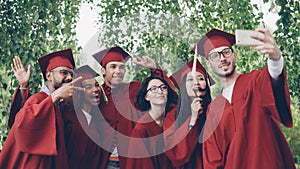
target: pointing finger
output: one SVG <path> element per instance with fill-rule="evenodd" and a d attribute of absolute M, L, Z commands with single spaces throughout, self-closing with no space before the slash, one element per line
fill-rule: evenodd
<path fill-rule="evenodd" d="M 144 58 L 148 59 L 146 60 L 150 60 L 152 59 L 148 56 L 144 56 Z"/>
<path fill-rule="evenodd" d="M 142 60 L 142 58 L 137 55 L 133 55 L 134 58 L 138 60 Z"/>
<path fill-rule="evenodd" d="M 82 79 L 82 76 L 80 76 L 78 77 L 73 80 L 72 81 L 70 84 L 73 84 L 77 82 Z"/>
<path fill-rule="evenodd" d="M 132 60 L 134 61 L 131 61 L 135 64 L 137 64 L 137 65 L 141 63 L 137 61 Z"/>
<path fill-rule="evenodd" d="M 76 86 L 73 86 L 73 89 L 79 91 L 85 91 L 85 88 L 80 87 Z"/>

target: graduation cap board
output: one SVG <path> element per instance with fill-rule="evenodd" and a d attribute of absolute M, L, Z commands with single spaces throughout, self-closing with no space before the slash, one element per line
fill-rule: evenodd
<path fill-rule="evenodd" d="M 80 67 L 75 70 L 76 76 L 77 77 L 81 76 L 82 78 L 81 80 L 83 81 L 88 79 L 92 79 L 99 76 L 100 75 L 89 66 L 87 65 L 85 65 Z M 107 103 L 108 101 L 108 99 L 106 95 L 102 86 L 103 85 L 100 85 L 101 91 L 105 102 Z"/>
<path fill-rule="evenodd" d="M 44 56 L 38 59 L 38 63 L 43 74 L 44 80 L 46 80 L 46 72 L 47 72 L 57 67 L 63 66 L 68 68 L 73 69 L 75 68 L 75 64 L 73 56 L 71 49 L 65 49 L 67 50 L 62 50 L 51 53 Z"/>
<path fill-rule="evenodd" d="M 182 84 L 183 77 L 187 75 L 189 72 L 193 72 L 194 76 L 195 75 L 197 71 L 198 72 L 202 73 L 206 79 L 208 79 L 209 82 L 211 86 L 212 85 L 215 83 L 213 79 L 212 79 L 208 73 L 202 65 L 198 60 L 199 59 L 195 59 L 191 60 L 184 65 L 178 70 L 170 76 L 170 78 L 174 84 L 177 88 L 180 88 L 181 82 Z"/>
<path fill-rule="evenodd" d="M 106 49 L 94 54 L 93 56 L 102 67 L 104 67 L 107 63 L 115 61 L 116 62 L 123 62 L 128 58 L 131 56 L 124 50 L 120 47 L 118 46 L 114 46 L 116 47 L 108 48 Z"/>
<path fill-rule="evenodd" d="M 228 33 L 214 28 L 208 32 L 203 36 L 201 38 L 191 52 L 193 52 L 201 55 L 202 56 L 207 57 L 208 54 L 212 49 L 217 48 L 222 46 L 226 46 L 230 47 L 235 44 L 235 35 Z"/>
<path fill-rule="evenodd" d="M 83 65 L 85 66 L 82 66 L 76 69 L 75 71 L 76 77 L 77 77 L 81 76 L 82 78 L 82 80 L 91 79 L 96 77 L 100 75 L 89 66 L 87 65 Z"/>

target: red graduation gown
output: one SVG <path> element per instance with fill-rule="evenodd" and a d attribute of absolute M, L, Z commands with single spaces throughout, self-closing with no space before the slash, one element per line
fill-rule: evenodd
<path fill-rule="evenodd" d="M 17 115 L 15 119 L 15 123 L 10 131 L 0 156 L 0 166 L 7 169 L 17 169 L 15 168 L 29 169 L 33 168 L 38 169 L 57 169 L 68 168 L 67 161 L 67 156 L 64 142 L 63 123 L 60 112 L 52 101 L 53 99 L 44 92 L 39 92 L 29 98 L 23 107 Z"/>
<path fill-rule="evenodd" d="M 102 169 L 104 169 L 107 161 L 111 153 L 110 153 L 112 146 L 114 136 L 115 132 L 118 140 L 118 149 L 120 164 L 120 168 L 124 169 L 126 165 L 126 158 L 128 151 L 128 146 L 130 135 L 137 121 L 141 116 L 135 108 L 134 104 L 136 99 L 136 95 L 138 91 L 140 86 L 140 82 L 136 81 L 133 82 L 120 84 L 119 89 L 113 89 L 111 93 L 110 93 L 105 90 L 108 100 L 108 104 L 103 104 L 100 108 L 100 112 L 101 110 L 100 116 L 102 116 L 101 125 L 101 130 L 100 132 L 103 137 L 101 137 L 101 146 L 106 150 L 102 159 Z M 102 87 L 107 88 L 104 83 Z"/>
<path fill-rule="evenodd" d="M 141 115 L 137 114 L 135 110 L 134 105 L 136 99 L 136 95 L 139 89 L 141 83 L 137 81 L 133 81 L 135 82 L 121 84 L 119 88 L 110 94 L 105 91 L 108 98 L 108 104 L 104 104 L 103 106 L 99 106 L 101 113 L 99 113 L 101 117 L 101 131 L 101 135 L 105 137 L 101 137 L 101 146 L 107 151 L 104 151 L 101 160 L 101 166 L 100 168 L 104 169 L 107 161 L 110 155 L 110 149 L 113 140 L 115 129 L 118 133 L 119 146 L 120 163 L 121 169 L 124 169 L 126 164 L 126 156 L 128 149 L 128 139 L 136 122 Z M 17 91 L 14 95 L 12 103 L 13 107 L 17 106 L 20 109 L 22 106 L 22 100 L 18 99 L 20 96 L 20 92 Z M 151 74 L 155 74 L 164 77 L 168 77 L 161 69 L 157 69 Z M 14 110 L 16 111 L 11 111 L 10 116 L 10 123 L 12 127 L 14 121 L 14 117 L 18 109 Z M 26 96 L 29 97 L 30 93 Z M 103 83 L 103 88 L 105 85 Z"/>
<path fill-rule="evenodd" d="M 131 135 L 132 137 L 137 138 L 146 138 L 146 140 L 139 139 L 137 140 L 131 140 L 129 146 L 129 156 L 141 156 L 138 154 L 142 154 L 143 158 L 128 158 L 126 166 L 126 169 L 139 169 L 143 168 L 152 169 L 172 169 L 172 166 L 165 154 L 160 152 L 161 150 L 163 153 L 163 138 L 162 131 L 163 133 L 163 128 L 157 125 L 150 115 L 147 112 L 139 121 L 136 125 Z"/>
<path fill-rule="evenodd" d="M 24 98 L 21 97 L 21 92 L 18 87 L 15 92 L 13 96 L 11 105 L 10 106 L 10 113 L 8 121 L 8 127 L 11 128 L 12 128 L 13 122 L 14 124 L 16 114 L 17 114 L 24 104 L 28 97 L 29 99 L 30 95 L 28 86 L 24 92 Z"/>
<path fill-rule="evenodd" d="M 172 109 L 172 111 L 168 113 L 165 119 L 164 124 L 164 133 L 165 149 L 167 149 L 166 153 L 165 153 L 172 163 L 173 166 L 178 169 L 203 169 L 202 154 L 202 145 L 199 141 L 199 136 L 204 122 L 197 121 L 196 125 L 189 130 L 189 124 L 190 118 L 187 119 L 185 123 L 184 123 L 176 130 L 176 109 Z M 202 114 L 202 116 L 204 115 L 206 114 Z"/>
<path fill-rule="evenodd" d="M 96 127 L 94 123 L 98 123 L 99 118 L 98 120 L 92 112 L 92 118 L 89 126 L 86 119 L 86 118 L 81 110 L 76 110 L 76 112 L 72 109 L 66 109 L 63 114 L 63 118 L 65 127 L 65 141 L 67 150 L 69 169 L 82 169 L 86 168 L 91 169 L 99 169 L 101 165 L 101 148 L 95 143 L 99 143 L 99 139 L 100 137 Z"/>
<path fill-rule="evenodd" d="M 206 121 L 204 139 L 209 139 L 204 142 L 203 147 L 204 169 L 214 168 L 237 169 L 255 169 L 259 168 L 268 169 L 294 169 L 295 167 L 292 155 L 287 142 L 280 127 L 280 122 L 288 127 L 292 127 L 292 119 L 289 104 L 290 106 L 289 93 L 284 72 L 284 95 L 286 96 L 281 98 L 281 104 L 286 102 L 288 106 L 285 110 L 279 112 L 276 106 L 274 95 L 267 67 L 263 70 L 256 70 L 249 73 L 240 75 L 236 81 L 233 92 L 231 105 L 220 93 L 217 97 L 210 105 L 208 111 L 208 116 Z M 285 118 L 280 118 L 280 114 L 284 114 Z"/>
<path fill-rule="evenodd" d="M 135 104 L 136 100 L 136 96 L 142 83 L 138 81 L 134 81 L 129 83 L 122 83 L 117 89 L 113 89 L 110 93 L 107 89 L 110 88 L 104 84 L 102 85 L 104 89 L 106 95 L 108 99 L 108 103 L 100 106 L 101 116 L 102 116 L 101 125 L 101 136 L 105 136 L 101 138 L 101 145 L 106 151 L 102 159 L 102 169 L 104 169 L 107 161 L 111 153 L 110 153 L 115 132 L 117 133 L 118 145 L 118 149 L 120 164 L 120 168 L 124 169 L 126 165 L 127 156 L 128 152 L 128 147 L 130 136 L 135 125 L 138 120 L 142 115 L 137 109 Z M 167 75 L 162 71 L 157 69 L 153 74 L 167 78 Z"/>

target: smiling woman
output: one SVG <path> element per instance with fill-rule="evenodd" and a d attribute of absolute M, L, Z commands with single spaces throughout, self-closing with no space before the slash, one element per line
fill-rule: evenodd
<path fill-rule="evenodd" d="M 126 169 L 142 168 L 147 165 L 147 169 L 171 169 L 172 166 L 166 155 L 162 152 L 164 152 L 163 145 L 164 147 L 163 138 L 163 128 L 162 126 L 164 122 L 166 112 L 167 112 L 174 107 L 170 104 L 173 102 L 175 96 L 171 88 L 165 79 L 155 76 L 150 76 L 144 80 L 141 86 L 137 96 L 137 106 L 144 112 L 143 116 L 139 119 L 131 134 L 131 138 L 144 138 L 142 139 L 131 139 L 129 142 L 128 157 L 129 157 L 126 165 Z"/>
<path fill-rule="evenodd" d="M 73 100 L 74 109 L 72 108 L 65 108 L 63 115 L 65 130 L 65 137 L 68 156 L 68 162 L 69 168 L 100 168 L 101 163 L 102 162 L 98 160 L 101 158 L 101 148 L 97 145 L 100 139 L 100 135 L 96 126 L 96 124 L 99 124 L 99 111 L 98 106 L 102 103 L 101 90 L 98 82 L 94 79 L 99 75 L 94 70 L 87 65 L 78 68 L 75 71 L 77 77 L 81 76 L 82 78 L 79 82 L 75 84 L 77 87 L 85 90 L 75 90 Z"/>
<path fill-rule="evenodd" d="M 152 107 L 153 102 L 151 102 L 150 97 L 154 95 L 160 93 L 159 95 L 161 95 L 163 94 L 167 96 L 167 99 L 163 106 L 167 108 L 174 100 L 174 93 L 169 85 L 165 80 L 160 77 L 154 76 L 156 77 L 150 76 L 144 80 L 142 85 L 140 88 L 139 92 L 136 97 L 137 99 L 136 105 L 138 106 L 141 111 L 150 111 Z"/>

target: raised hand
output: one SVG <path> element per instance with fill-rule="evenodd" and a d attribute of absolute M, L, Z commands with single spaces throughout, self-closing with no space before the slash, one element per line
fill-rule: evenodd
<path fill-rule="evenodd" d="M 13 59 L 13 64 L 11 64 L 11 67 L 13 71 L 15 76 L 17 79 L 21 88 L 22 86 L 23 88 L 28 86 L 29 81 L 30 77 L 30 72 L 31 66 L 29 65 L 28 64 L 27 71 L 25 70 L 20 58 L 17 56 L 16 55 Z"/>
<path fill-rule="evenodd" d="M 138 65 L 140 65 L 146 68 L 152 69 L 156 69 L 156 65 L 154 61 L 154 60 L 147 56 L 142 57 L 136 56 L 138 55 L 133 55 L 133 57 L 137 60 L 133 60 L 132 62 Z"/>
<path fill-rule="evenodd" d="M 263 45 L 253 46 L 249 49 L 254 50 L 256 50 L 263 54 L 268 54 L 270 59 L 275 61 L 280 59 L 281 55 L 281 53 L 278 47 L 274 38 L 270 32 L 270 31 L 264 28 L 259 28 L 255 30 L 264 34 L 253 34 L 251 37 L 259 40 L 264 42 L 264 44 Z"/>

